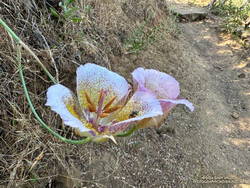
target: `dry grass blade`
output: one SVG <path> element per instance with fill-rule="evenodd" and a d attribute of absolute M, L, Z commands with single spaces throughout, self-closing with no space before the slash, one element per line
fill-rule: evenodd
<path fill-rule="evenodd" d="M 59 81 L 54 79 L 54 78 L 43 64 L 33 51 L 19 38 L 5 22 L 0 18 L 0 23 L 8 32 L 16 41 L 18 43 L 29 53 L 33 56 L 36 61 L 41 67 L 45 72 L 54 84 L 58 83 Z"/>
<path fill-rule="evenodd" d="M 32 170 L 37 164 L 44 156 L 44 151 L 42 151 L 35 159 L 32 164 L 28 172 L 31 172 Z"/>

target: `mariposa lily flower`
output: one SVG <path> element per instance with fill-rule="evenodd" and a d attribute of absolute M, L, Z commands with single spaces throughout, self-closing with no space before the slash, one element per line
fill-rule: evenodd
<path fill-rule="evenodd" d="M 93 137 L 93 140 L 98 142 L 109 138 L 114 141 L 114 135 L 127 129 L 131 124 L 135 124 L 144 119 L 163 115 L 161 104 L 154 94 L 143 88 L 138 89 L 134 93 L 130 95 L 131 91 L 131 87 L 123 77 L 100 66 L 88 63 L 77 68 L 77 89 L 76 87 L 77 96 L 69 89 L 61 84 L 57 84 L 50 87 L 47 92 L 47 101 L 46 105 L 51 107 L 51 109 L 60 115 L 65 124 L 76 129 L 79 135 L 84 136 Z"/>
<path fill-rule="evenodd" d="M 138 68 L 132 72 L 133 80 L 133 85 L 135 89 L 148 91 L 155 95 L 160 102 L 162 107 L 163 113 L 164 114 L 157 117 L 148 118 L 141 121 L 139 127 L 142 128 L 153 126 L 160 126 L 161 124 L 165 119 L 173 107 L 174 107 L 178 104 L 182 104 L 186 105 L 192 112 L 194 110 L 194 106 L 188 100 L 179 98 L 180 90 L 179 84 L 176 80 L 176 79 L 169 75 L 165 73 L 152 69 L 146 69 L 139 67 L 141 68 Z"/>

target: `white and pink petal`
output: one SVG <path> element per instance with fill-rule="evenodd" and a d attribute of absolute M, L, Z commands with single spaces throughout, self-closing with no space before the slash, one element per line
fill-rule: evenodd
<path fill-rule="evenodd" d="M 89 103 L 86 99 L 86 95 L 88 95 L 89 101 L 94 104 L 91 106 L 98 106 L 98 103 L 101 92 L 104 91 L 105 93 L 104 105 L 114 98 L 115 98 L 114 104 L 116 104 L 120 102 L 125 96 L 127 96 L 130 91 L 130 86 L 124 78 L 116 73 L 112 72 L 105 68 L 95 64 L 88 63 L 84 65 L 79 66 L 77 70 L 77 93 L 79 102 L 82 107 L 85 108 L 89 105 Z"/>
<path fill-rule="evenodd" d="M 47 92 L 47 101 L 45 105 L 51 107 L 51 110 L 59 114 L 64 123 L 65 124 L 74 128 L 79 129 L 80 132 L 83 132 L 90 131 L 90 129 L 86 128 L 84 124 L 84 118 L 82 114 L 75 96 L 73 94 L 68 88 L 60 84 L 57 84 L 50 87 L 49 88 Z"/>
<path fill-rule="evenodd" d="M 152 92 L 159 98 L 173 99 L 177 98 L 180 93 L 180 89 L 179 84 L 177 80 L 171 76 L 165 73 L 152 69 L 145 69 L 140 67 L 136 69 L 132 72 L 133 80 L 134 87 L 143 87 L 148 89 Z"/>
<path fill-rule="evenodd" d="M 188 108 L 189 108 L 190 111 L 194 111 L 194 107 L 192 103 L 185 99 L 159 99 L 160 103 L 161 102 L 164 113 L 166 111 L 170 111 L 171 108 L 178 104 L 182 104 L 186 106 Z"/>
<path fill-rule="evenodd" d="M 162 109 L 160 103 L 156 97 L 151 93 L 146 90 L 137 90 L 132 97 L 124 107 L 117 115 L 115 119 L 116 119 L 116 123 L 108 127 L 109 132 L 114 133 L 120 132 L 123 131 L 128 128 L 129 125 L 134 124 L 144 119 L 155 117 L 161 115 L 163 115 Z"/>

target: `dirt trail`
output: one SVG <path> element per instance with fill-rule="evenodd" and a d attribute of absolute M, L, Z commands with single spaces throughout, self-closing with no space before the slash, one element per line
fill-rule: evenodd
<path fill-rule="evenodd" d="M 183 84 L 190 88 L 192 99 L 196 107 L 196 112 L 192 121 L 193 126 L 188 134 L 189 138 L 182 133 L 184 137 L 183 141 L 186 145 L 187 151 L 193 152 L 193 156 L 198 160 L 196 168 L 193 171 L 197 180 L 201 183 L 214 182 L 223 183 L 246 183 L 250 184 L 250 104 L 249 85 L 250 59 L 249 52 L 239 49 L 237 45 L 230 44 L 230 40 L 224 37 L 216 31 L 216 25 L 214 21 L 208 20 L 205 21 L 180 24 L 183 32 L 182 38 L 185 50 L 183 51 L 187 56 L 192 57 L 190 62 L 187 62 L 187 69 L 188 73 Z"/>

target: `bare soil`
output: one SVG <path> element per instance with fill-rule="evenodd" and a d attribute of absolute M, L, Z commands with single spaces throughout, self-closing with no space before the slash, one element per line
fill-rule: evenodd
<path fill-rule="evenodd" d="M 197 110 L 192 119 L 192 125 L 190 129 L 190 136 L 187 136 L 185 130 L 180 136 L 184 138 L 183 142 L 190 153 L 195 154 L 199 164 L 194 170 L 197 177 L 200 182 L 208 183 L 217 182 L 219 183 L 228 182 L 228 186 L 235 182 L 249 184 L 250 176 L 249 159 L 250 149 L 250 118 L 249 75 L 250 51 L 240 49 L 238 45 L 227 36 L 218 31 L 216 20 L 210 19 L 200 22 L 186 23 L 180 25 L 183 32 L 183 42 L 185 50 L 185 54 L 191 58 L 191 64 L 188 63 L 189 69 L 189 75 L 184 79 L 189 90 L 195 104 L 197 104 Z"/>
<path fill-rule="evenodd" d="M 99 144 L 90 143 L 85 145 L 71 145 L 62 143 L 43 130 L 35 120 L 29 110 L 22 93 L 16 70 L 9 55 L 4 56 L 3 52 L 14 50 L 10 47 L 5 49 L 6 43 L 2 42 L 0 60 L 6 64 L 0 64 L 1 84 L 1 106 L 6 109 L 0 113 L 1 132 L 0 151 L 0 186 L 5 187 L 36 187 L 57 188 L 86 187 L 206 187 L 239 187 L 250 186 L 250 71 L 250 51 L 242 47 L 229 37 L 218 30 L 217 18 L 208 18 L 203 21 L 177 24 L 181 31 L 178 35 L 174 33 L 164 35 L 163 39 L 157 41 L 138 53 L 128 53 L 112 51 L 102 51 L 101 56 L 96 56 L 94 48 L 87 50 L 82 62 L 93 61 L 119 73 L 131 81 L 131 71 L 140 66 L 157 69 L 172 75 L 181 83 L 181 96 L 190 100 L 195 105 L 195 112 L 192 113 L 182 106 L 177 106 L 169 116 L 164 125 L 157 129 L 151 128 L 140 130 L 128 138 L 120 138 L 117 145 L 111 142 Z M 26 77 L 33 99 L 38 107 L 39 112 L 48 123 L 58 131 L 63 130 L 68 137 L 73 137 L 71 131 L 61 125 L 60 119 L 44 107 L 46 88 L 51 84 L 41 79 L 44 75 L 27 62 Z M 59 64 L 59 69 L 63 72 L 60 77 L 64 84 L 73 89 L 75 85 L 75 64 L 67 66 Z M 75 52 L 73 48 L 69 48 L 65 57 L 65 51 L 55 51 L 54 56 L 71 61 Z M 46 51 L 31 44 L 45 63 L 49 57 L 43 55 Z M 125 17 L 132 5 L 128 2 L 125 13 L 120 15 Z M 111 49 L 120 49 L 119 45 Z M 167 17 L 160 14 L 163 20 Z M 138 15 L 129 19 L 137 19 Z M 54 38 L 50 37 L 52 44 Z M 10 106 L 7 110 L 6 103 Z M 38 155 L 42 158 L 37 160 Z M 109 45 L 118 44 L 114 42 Z"/>

